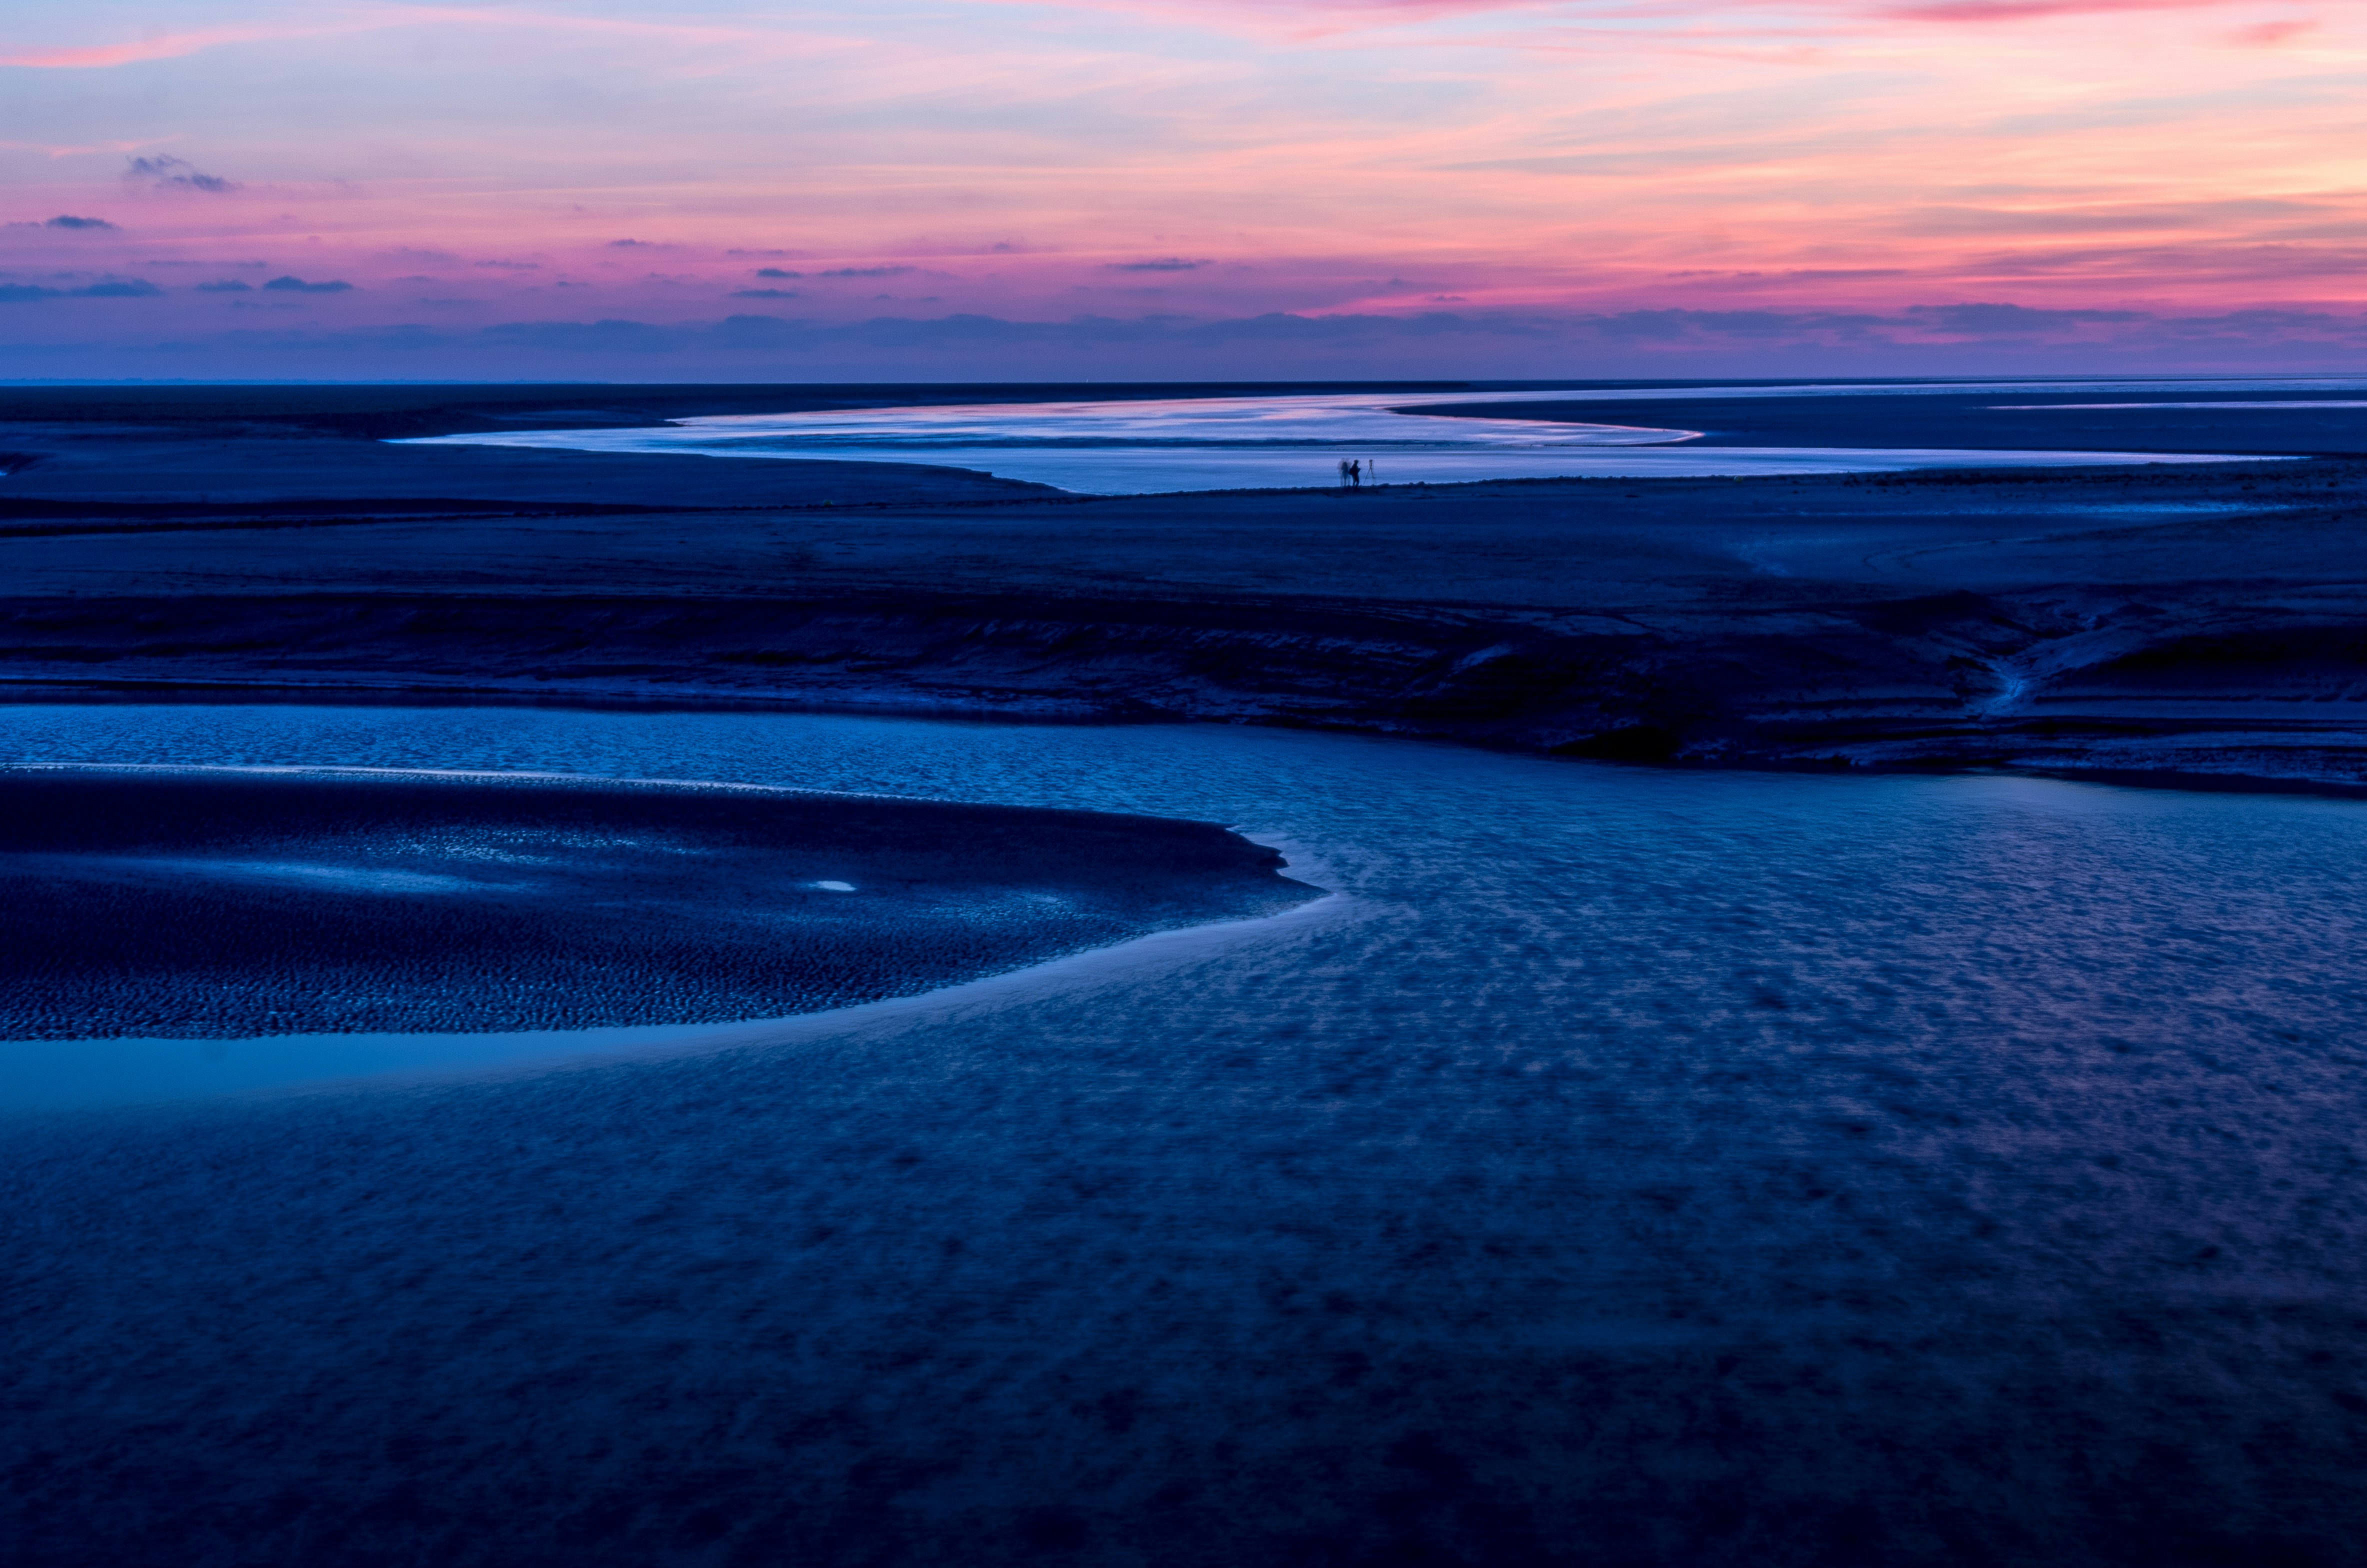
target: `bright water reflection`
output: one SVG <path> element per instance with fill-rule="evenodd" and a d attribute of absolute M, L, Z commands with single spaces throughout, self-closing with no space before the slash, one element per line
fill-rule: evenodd
<path fill-rule="evenodd" d="M 1090 494 L 1138 494 L 1231 488 L 1319 487 L 1340 483 L 1342 461 L 1364 464 L 1363 483 L 1460 483 L 1489 479 L 1635 475 L 1732 475 L 1889 471 L 1937 466 L 2054 466 L 2221 460 L 2154 454 L 1818 448 L 1682 449 L 1697 431 L 1502 418 L 1423 416 L 1426 406 L 1571 402 L 1566 391 L 1431 395 L 1374 393 L 998 403 L 697 417 L 647 428 L 468 433 L 412 443 L 937 464 Z"/>

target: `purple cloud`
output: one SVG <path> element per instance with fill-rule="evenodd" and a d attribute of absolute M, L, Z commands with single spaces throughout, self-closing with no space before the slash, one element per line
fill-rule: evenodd
<path fill-rule="evenodd" d="M 75 288 L 58 288 L 38 285 L 16 284 L 0 285 L 0 302 L 19 302 L 55 298 L 140 298 L 158 296 L 164 292 L 160 287 L 142 279 L 130 278 L 111 278 Z"/>
<path fill-rule="evenodd" d="M 130 180 L 143 181 L 155 187 L 216 194 L 229 193 L 241 187 L 236 182 L 200 171 L 187 161 L 172 155 L 132 156 L 128 161 L 125 177 Z"/>

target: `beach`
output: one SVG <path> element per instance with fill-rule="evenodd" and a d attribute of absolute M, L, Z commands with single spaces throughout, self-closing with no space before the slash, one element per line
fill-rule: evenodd
<path fill-rule="evenodd" d="M 96 403 L 85 424 L 9 437 L 31 459 L 0 483 L 1 680 L 18 692 L 438 694 L 473 699 L 758 704 L 1007 716 L 1165 718 L 1319 725 L 1553 753 L 1709 766 L 2103 767 L 2125 775 L 2357 782 L 2361 554 L 2361 413 L 2337 389 L 2311 389 L 2324 410 L 2067 411 L 2066 451 L 2202 418 L 2195 437 L 2259 457 L 2279 430 L 2295 440 L 2274 460 L 1711 477 L 1673 475 L 1090 497 L 915 461 L 754 460 L 668 453 L 408 445 L 338 433 L 340 426 L 486 422 L 407 388 L 376 413 L 359 392 L 240 419 Z M 1522 411 L 1693 420 L 1706 442 L 1808 435 L 1931 441 L 1968 403 L 2022 403 L 2038 394 L 2007 388 L 1518 403 Z M 599 410 L 579 388 L 541 413 L 495 404 L 515 421 L 583 421 Z M 2203 387 L 2154 391 L 2157 402 L 2293 398 Z M 1999 438 L 2031 441 L 2033 414 L 2006 410 Z M 2107 389 L 2050 392 L 2067 406 L 2128 396 Z"/>
<path fill-rule="evenodd" d="M 17 1365 L 0 1531 L 46 1564 L 1044 1562 L 2056 1565 L 2358 1562 L 2360 1038 L 2367 765 L 2366 458 L 2335 439 L 2248 461 L 1919 467 L 1949 408 L 1894 414 L 1905 471 L 1389 483 L 1093 497 L 927 463 L 392 444 L 439 429 L 753 413 L 719 392 L 123 392 L 12 436 L 0 496 L 0 796 L 11 971 L 0 1074 L 0 1251 Z M 1745 450 L 1849 425 L 1940 392 L 1699 397 L 1684 426 Z"/>

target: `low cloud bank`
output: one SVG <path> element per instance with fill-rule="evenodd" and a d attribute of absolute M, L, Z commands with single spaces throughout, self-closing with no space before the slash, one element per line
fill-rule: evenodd
<path fill-rule="evenodd" d="M 1365 345 L 1470 338 L 1653 346 L 1676 350 L 1715 351 L 1732 345 L 1777 343 L 1899 347 L 1972 342 L 2124 344 L 2132 341 L 2367 346 L 2367 315 L 2266 309 L 2181 317 L 2134 311 L 2055 310 L 1978 302 L 1912 307 L 1893 313 L 1665 309 L 1584 314 L 1433 312 L 1407 315 L 1270 313 L 1215 320 L 1170 315 L 1122 318 L 1087 315 L 1053 323 L 965 313 L 928 318 L 882 316 L 847 323 L 740 313 L 717 322 L 657 324 L 629 320 L 514 323 L 480 329 L 479 339 L 562 351 L 669 352 L 703 347 L 798 352 L 849 344 L 894 348 L 1022 345 L 1074 347 L 1297 344 Z"/>
<path fill-rule="evenodd" d="M 108 278 L 80 286 L 66 287 L 17 283 L 0 283 L 0 302 L 19 302 L 64 298 L 143 298 L 162 296 L 165 290 L 145 280 L 134 278 Z"/>
<path fill-rule="evenodd" d="M 1400 315 L 1272 313 L 1217 319 L 1169 315 L 1030 321 L 972 313 L 839 321 L 752 313 L 671 324 L 626 319 L 514 322 L 468 330 L 422 325 L 231 331 L 158 343 L 74 346 L 122 363 L 229 356 L 250 366 L 339 376 L 507 375 L 515 367 L 557 362 L 575 373 L 659 380 L 719 374 L 729 379 L 837 378 L 875 369 L 959 379 L 1070 376 L 1147 379 L 1361 373 L 1389 376 L 1932 374 L 2349 370 L 2367 343 L 2367 314 L 2277 308 L 2183 315 L 2124 310 L 2052 309 L 1976 301 L 1877 312 L 1649 309 L 1599 312 L 1439 311 Z M 9 284 L 0 300 L 157 291 L 129 279 L 71 289 Z M 340 285 L 275 279 L 264 288 L 328 292 Z M 48 346 L 16 345 L 38 361 Z"/>

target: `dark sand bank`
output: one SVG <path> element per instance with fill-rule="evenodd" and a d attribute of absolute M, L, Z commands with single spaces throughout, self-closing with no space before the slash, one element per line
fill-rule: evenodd
<path fill-rule="evenodd" d="M 1499 381 L 1308 382 L 1211 383 L 946 383 L 416 384 L 335 384 L 0 386 L 0 425 L 51 421 L 80 425 L 136 425 L 195 434 L 326 436 L 379 439 L 483 431 L 647 426 L 684 417 L 905 406 L 1368 392 L 1442 392 L 1523 390 L 1535 383 Z"/>
<path fill-rule="evenodd" d="M 1074 383 L 233 385 L 0 386 L 0 427 L 142 428 L 159 439 L 391 438 L 519 430 L 646 426 L 690 417 L 919 406 L 1371 392 L 1419 394 L 1424 415 L 1681 427 L 1703 432 L 1693 445 L 2155 451 L 2344 455 L 2367 453 L 2367 408 L 2342 408 L 2361 392 L 2319 382 L 2215 384 L 2171 381 L 2054 384 L 2033 381 L 1961 389 L 1942 383 L 1406 381 L 1385 382 Z M 1489 393 L 1561 389 L 1585 392 L 1569 402 L 1489 403 Z M 2247 408 L 2175 406 L 2191 403 L 2253 405 Z M 1429 401 L 1468 392 L 1467 403 Z M 2318 409 L 2277 406 L 2318 402 Z"/>
<path fill-rule="evenodd" d="M 492 448 L 419 448 L 337 436 L 193 435 L 142 426 L 79 426 L 52 424 L 0 428 L 0 534 L 54 532 L 62 521 L 164 529 L 207 521 L 344 522 L 359 517 L 453 513 L 598 513 L 614 511 L 936 503 L 1054 494 L 1045 487 L 950 468 L 874 462 L 754 463 L 702 457 L 537 451 Z"/>
<path fill-rule="evenodd" d="M 1701 433 L 1689 447 L 1815 447 L 2252 454 L 2367 455 L 2367 409 L 2359 391 L 2315 387 L 2227 390 L 2157 384 L 2065 391 L 2036 384 L 1999 390 L 1853 393 L 1839 390 L 1805 395 L 1604 397 L 1492 405 L 1478 397 L 1465 404 L 1429 406 L 1426 415 L 1681 427 Z"/>
<path fill-rule="evenodd" d="M 1680 426 L 1703 431 L 1702 444 L 2350 453 L 2367 449 L 2367 410 L 2334 407 L 2361 394 L 2320 382 L 2248 382 L 2228 391 L 2211 383 L 2120 381 L 2101 392 L 2080 382 L 2024 381 L 1961 389 L 1945 383 L 1863 381 L 1851 383 L 1478 381 L 1086 383 L 323 384 L 0 386 L 0 426 L 41 423 L 145 427 L 193 436 L 334 437 L 375 439 L 509 430 L 649 426 L 688 417 L 892 407 L 1397 392 L 1429 399 L 1467 392 L 1469 403 L 1426 403 L 1428 414 Z M 1568 403 L 1489 404 L 1489 393 L 1562 389 L 1587 394 Z M 2192 402 L 2256 403 L 2256 409 L 2097 408 L 2096 404 L 2171 404 Z M 2318 412 L 2266 406 L 2308 400 L 2329 404 Z"/>
<path fill-rule="evenodd" d="M 2083 766 L 2356 779 L 2367 674 L 2367 465 L 2336 460 L 2259 466 L 1750 480 L 1557 481 L 1449 487 L 844 507 L 812 506 L 801 464 L 612 458 L 757 472 L 799 504 L 769 510 L 356 519 L 327 528 L 179 518 L 61 522 L 0 542 L 0 678 L 18 688 L 368 690 L 1081 716 L 1178 717 L 1359 728 L 1549 752 L 1683 763 Z"/>
<path fill-rule="evenodd" d="M 566 1028 L 779 1017 L 910 994 L 1179 926 L 1270 913 L 1314 895 L 1277 874 L 1280 857 L 1214 825 L 1143 817 L 774 791 L 510 778 L 73 769 L 0 770 L 0 1039 L 231 1038 L 293 1032 Z"/>
<path fill-rule="evenodd" d="M 606 701 L 742 702 L 1008 715 L 1188 718 L 1346 727 L 1582 756 L 1694 764 L 2078 767 L 2359 781 L 2367 724 L 2367 465 L 2352 458 L 2367 409 L 1998 412 L 1992 403 L 2137 401 L 2090 391 L 1695 398 L 1514 405 L 1526 416 L 1697 423 L 1714 442 L 2109 446 L 2332 452 L 2293 463 L 1753 479 L 1612 479 L 1082 499 L 963 471 L 920 466 L 385 445 L 358 430 L 440 431 L 474 418 L 578 423 L 771 407 L 1049 397 L 1089 388 L 442 388 L 10 389 L 0 449 L 23 454 L 0 486 L 0 677 L 17 689 L 377 691 Z M 2291 400 L 2165 385 L 2152 401 Z M 1131 397 L 1223 389 L 1104 388 Z"/>

